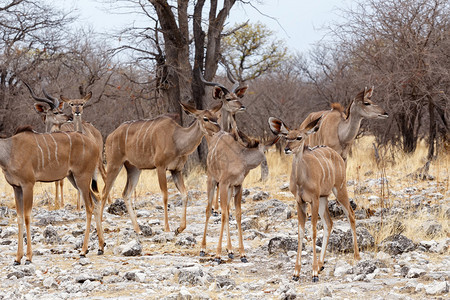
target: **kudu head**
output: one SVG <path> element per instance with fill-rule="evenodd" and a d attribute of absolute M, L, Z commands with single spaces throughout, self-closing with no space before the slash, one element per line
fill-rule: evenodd
<path fill-rule="evenodd" d="M 35 110 L 41 117 L 45 125 L 46 131 L 47 133 L 55 129 L 59 130 L 61 125 L 65 123 L 69 120 L 69 116 L 65 115 L 62 111 L 64 103 L 59 101 L 57 98 L 52 97 L 46 92 L 44 87 L 41 88 L 46 98 L 41 98 L 36 96 L 31 87 L 24 81 L 23 81 L 25 85 L 28 89 L 33 99 L 37 101 L 34 105 Z"/>
<path fill-rule="evenodd" d="M 200 110 L 193 107 L 189 105 L 179 102 L 185 112 L 189 115 L 193 116 L 198 122 L 203 133 L 207 135 L 211 135 L 219 131 L 220 131 L 220 127 L 217 121 L 216 112 L 221 109 L 222 104 L 218 105 L 210 110 Z"/>
<path fill-rule="evenodd" d="M 246 110 L 245 106 L 241 103 L 239 99 L 243 97 L 248 87 L 247 85 L 242 85 L 234 79 L 227 67 L 227 77 L 233 84 L 231 91 L 222 85 L 218 83 L 213 82 L 209 82 L 205 80 L 200 70 L 199 72 L 201 81 L 208 86 L 213 86 L 212 94 L 213 98 L 217 100 L 221 100 L 223 104 L 223 109 L 232 114 L 245 111 Z"/>
<path fill-rule="evenodd" d="M 91 99 L 92 95 L 92 92 L 89 92 L 86 96 L 80 99 L 69 99 L 61 95 L 60 98 L 62 102 L 68 103 L 71 108 L 73 116 L 81 116 L 83 112 L 83 108 L 86 103 L 87 102 Z"/>
<path fill-rule="evenodd" d="M 371 99 L 373 92 L 374 86 L 369 89 L 366 87 L 364 90 L 357 94 L 357 96 L 355 97 L 347 110 L 347 118 L 352 114 L 361 116 L 361 117 L 369 119 L 384 119 L 388 118 L 388 113 L 382 108 L 378 105 L 374 103 Z"/>
<path fill-rule="evenodd" d="M 285 125 L 283 121 L 277 118 L 271 117 L 269 119 L 269 124 L 271 131 L 275 134 L 279 136 L 285 137 L 288 143 L 286 144 L 285 151 L 286 154 L 297 153 L 300 151 L 303 151 L 305 141 L 308 136 L 318 131 L 319 127 L 319 122 L 321 119 L 321 117 L 312 121 L 303 129 L 295 129 L 291 130 Z"/>

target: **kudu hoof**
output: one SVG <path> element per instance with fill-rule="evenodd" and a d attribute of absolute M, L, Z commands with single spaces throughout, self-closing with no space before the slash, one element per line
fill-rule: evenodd
<path fill-rule="evenodd" d="M 212 210 L 212 216 L 216 217 L 219 216 L 219 212 L 218 212 L 213 209 Z"/>
<path fill-rule="evenodd" d="M 84 254 L 80 254 L 80 260 L 82 258 L 86 258 L 86 255 Z"/>
<path fill-rule="evenodd" d="M 202 250 L 201 252 L 200 250 L 199 256 L 201 257 L 205 257 L 206 255 L 206 253 Z"/>
<path fill-rule="evenodd" d="M 324 270 L 324 266 L 322 266 L 319 271 L 320 272 Z"/>
<path fill-rule="evenodd" d="M 25 265 L 30 265 L 32 263 L 31 260 L 26 260 L 25 263 Z"/>
<path fill-rule="evenodd" d="M 299 276 L 294 275 L 292 278 L 293 281 L 299 281 Z"/>
<path fill-rule="evenodd" d="M 222 262 L 221 258 L 214 258 L 214 261 L 218 263 L 219 264 L 223 263 Z"/>
<path fill-rule="evenodd" d="M 174 232 L 176 236 L 177 235 L 181 233 L 178 227 Z"/>
<path fill-rule="evenodd" d="M 231 251 L 229 254 L 228 252 L 228 256 L 230 259 L 234 259 L 234 255 Z"/>
<path fill-rule="evenodd" d="M 13 265 L 16 266 L 22 264 L 20 262 L 16 261 L 14 261 Z"/>
<path fill-rule="evenodd" d="M 312 278 L 312 282 L 319 282 L 319 280 L 318 276 L 313 276 Z"/>
<path fill-rule="evenodd" d="M 248 263 L 248 261 L 246 257 L 244 256 L 240 258 L 241 262 L 246 263 Z"/>
<path fill-rule="evenodd" d="M 98 255 L 103 255 L 104 253 L 104 251 L 99 249 L 98 251 Z"/>

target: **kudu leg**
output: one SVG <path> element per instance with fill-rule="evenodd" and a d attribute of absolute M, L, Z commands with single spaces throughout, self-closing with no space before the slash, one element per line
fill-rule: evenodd
<path fill-rule="evenodd" d="M 157 171 L 158 179 L 163 198 L 164 212 L 164 231 L 166 232 L 170 232 L 170 229 L 168 219 L 168 195 L 167 186 L 166 171 L 165 167 L 157 167 Z"/>
<path fill-rule="evenodd" d="M 200 256 L 203 256 L 202 257 L 206 255 L 206 239 L 208 223 L 211 215 L 211 208 L 217 183 L 209 177 L 207 179 L 207 201 L 206 214 L 205 212 L 206 217 L 204 231 L 201 247 Z"/>
<path fill-rule="evenodd" d="M 217 247 L 216 252 L 215 260 L 218 262 L 221 262 L 222 242 L 223 238 L 223 233 L 225 226 L 228 226 L 228 219 L 229 221 L 228 212 L 228 196 L 229 186 L 225 184 L 221 183 L 219 183 L 220 195 L 220 200 L 221 198 L 220 204 L 222 213 L 221 218 L 221 226 L 218 243 Z"/>
<path fill-rule="evenodd" d="M 320 197 L 319 200 L 319 214 L 321 218 L 323 226 L 323 237 L 321 253 L 320 253 L 318 265 L 319 272 L 323 270 L 324 260 L 325 255 L 327 246 L 329 241 L 329 239 L 332 229 L 333 224 L 329 213 L 328 206 L 328 201 L 327 197 Z"/>
<path fill-rule="evenodd" d="M 124 164 L 120 163 L 115 163 L 114 161 L 110 161 L 108 164 L 107 176 L 106 177 L 105 185 L 102 192 L 101 207 L 101 214 L 103 219 L 103 215 L 104 207 L 108 198 L 109 198 L 109 194 L 118 175 Z"/>
<path fill-rule="evenodd" d="M 22 187 L 18 186 L 13 186 L 15 197 L 15 202 L 17 214 L 18 232 L 18 244 L 16 258 L 14 262 L 14 265 L 20 265 L 22 257 L 23 257 L 23 239 L 24 221 L 23 217 L 24 215 L 24 211 L 23 192 Z"/>
<path fill-rule="evenodd" d="M 93 211 L 96 224 L 98 240 L 99 246 L 98 255 L 102 255 L 104 252 L 105 243 L 103 227 L 102 226 L 102 219 L 101 202 L 92 191 L 90 191 L 90 195 L 92 200 L 93 206 Z"/>
<path fill-rule="evenodd" d="M 351 228 L 353 237 L 354 253 L 354 259 L 359 261 L 360 257 L 358 246 L 356 230 L 356 226 L 355 215 L 353 209 L 352 209 L 348 198 L 348 194 L 346 188 L 343 188 L 339 190 L 333 190 L 338 201 L 342 206 L 343 210 L 347 217 L 349 221 Z"/>
<path fill-rule="evenodd" d="M 188 194 L 187 194 L 185 186 L 183 177 L 181 171 L 177 170 L 173 170 L 172 172 L 171 170 L 172 177 L 177 188 L 181 194 L 182 195 L 183 207 L 183 212 L 180 225 L 175 231 L 176 236 L 177 235 L 182 232 L 183 232 L 186 227 L 186 219 L 188 199 Z"/>
<path fill-rule="evenodd" d="M 243 240 L 243 236 L 241 224 L 241 217 L 242 213 L 241 209 L 242 193 L 242 186 L 238 186 L 236 187 L 235 188 L 235 194 L 234 198 L 235 202 L 235 210 L 236 218 L 238 229 L 239 247 L 240 257 L 241 261 L 245 263 L 248 262 L 248 261 L 245 254 Z"/>
<path fill-rule="evenodd" d="M 319 203 L 319 197 L 317 197 L 310 202 L 311 204 L 311 215 L 312 237 L 313 258 L 312 267 L 312 280 L 313 282 L 317 282 L 319 281 L 318 274 L 318 265 L 316 249 L 317 226 L 318 217 Z"/>
<path fill-rule="evenodd" d="M 234 255 L 232 247 L 230 230 L 229 219 L 230 213 L 231 199 L 233 196 L 234 188 L 230 186 L 228 189 L 228 191 L 227 195 L 228 195 L 226 207 L 227 209 L 227 222 L 226 226 L 227 232 L 227 249 L 228 257 L 232 259 L 234 258 Z"/>
<path fill-rule="evenodd" d="M 59 181 L 55 181 L 55 195 L 54 202 L 56 207 L 59 202 L 59 197 L 58 197 L 60 192 L 59 191 Z M 49 201 L 48 206 L 49 211 L 51 208 L 51 202 Z"/>
<path fill-rule="evenodd" d="M 34 185 L 32 184 L 28 184 L 30 185 L 23 186 L 23 200 L 24 214 L 25 228 L 26 226 L 27 245 L 26 260 L 25 264 L 27 264 L 31 263 L 32 259 L 32 249 L 31 242 L 32 244 L 31 231 L 31 216 L 33 200 L 33 189 Z"/>
<path fill-rule="evenodd" d="M 297 204 L 298 226 L 298 249 L 296 258 L 295 269 L 294 273 L 293 278 L 294 281 L 298 281 L 299 279 L 301 268 L 301 257 L 303 241 L 305 233 L 306 211 L 306 204 L 301 198 L 297 196 Z"/>
<path fill-rule="evenodd" d="M 60 208 L 64 208 L 64 194 L 63 190 L 64 184 L 64 179 L 63 179 L 59 181 L 60 191 Z M 58 184 L 58 182 L 55 183 Z"/>
<path fill-rule="evenodd" d="M 217 186 L 216 193 L 214 199 L 212 211 L 213 216 L 218 216 L 219 214 L 219 189 L 217 184 Z"/>
<path fill-rule="evenodd" d="M 141 230 L 137 221 L 137 219 L 130 197 L 132 193 L 135 189 L 140 177 L 141 171 L 136 167 L 129 164 L 124 164 L 127 172 L 127 182 L 125 188 L 123 192 L 123 198 L 128 212 L 133 225 L 134 229 L 137 234 L 141 234 Z"/>

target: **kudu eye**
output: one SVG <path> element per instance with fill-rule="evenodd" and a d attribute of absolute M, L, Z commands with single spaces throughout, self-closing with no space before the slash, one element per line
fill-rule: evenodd
<path fill-rule="evenodd" d="M 368 102 L 367 102 L 362 103 L 366 106 L 368 106 L 372 104 Z"/>
<path fill-rule="evenodd" d="M 203 119 L 205 122 L 209 122 L 209 119 L 207 117 L 203 117 Z"/>
<path fill-rule="evenodd" d="M 301 138 L 303 137 L 299 136 L 295 139 L 299 141 L 303 139 Z"/>

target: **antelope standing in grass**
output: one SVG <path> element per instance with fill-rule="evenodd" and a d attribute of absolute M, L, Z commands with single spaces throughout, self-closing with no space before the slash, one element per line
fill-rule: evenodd
<path fill-rule="evenodd" d="M 186 113 L 193 116 L 196 120 L 187 128 L 182 127 L 171 118 L 167 116 L 162 116 L 152 119 L 132 121 L 123 123 L 107 137 L 106 142 L 107 178 L 103 192 L 103 206 L 109 193 L 120 170 L 124 165 L 127 172 L 127 182 L 123 192 L 123 197 L 136 233 L 141 233 L 135 214 L 129 199 L 138 182 L 141 170 L 156 168 L 160 187 L 163 196 L 164 210 L 164 228 L 166 232 L 170 231 L 168 220 L 168 197 L 166 171 L 170 171 L 176 186 L 182 195 L 184 208 L 180 226 L 176 229 L 175 234 L 181 233 L 186 227 L 186 214 L 188 198 L 185 187 L 183 177 L 181 172 L 188 157 L 199 145 L 204 135 L 210 132 L 218 132 L 220 128 L 214 114 L 220 109 L 220 105 L 212 110 L 198 110 L 186 104 L 181 104 Z"/>
<path fill-rule="evenodd" d="M 335 150 L 346 162 L 351 146 L 359 131 L 362 119 L 387 119 L 388 115 L 385 110 L 371 101 L 374 87 L 369 89 L 365 88 L 364 90 L 357 94 L 348 107 L 345 113 L 341 105 L 337 103 L 332 103 L 332 109 L 328 111 L 322 111 L 310 113 L 300 126 L 300 129 L 304 129 L 310 122 L 321 117 L 321 123 L 318 132 L 308 137 L 305 144 L 311 146 L 316 146 L 325 145 Z"/>
<path fill-rule="evenodd" d="M 86 213 L 86 227 L 81 254 L 82 258 L 87 252 L 92 213 L 94 213 L 99 241 L 99 254 L 103 253 L 104 241 L 100 210 L 101 204 L 97 199 L 90 186 L 98 158 L 99 149 L 95 141 L 89 137 L 78 132 L 35 133 L 29 127 L 23 129 L 10 138 L 0 139 L 0 165 L 4 173 L 6 180 L 14 189 L 18 226 L 18 249 L 14 264 L 20 264 L 24 253 L 23 248 L 23 224 L 25 220 L 27 240 L 26 265 L 32 262 L 32 249 L 31 245 L 32 239 L 30 230 L 31 214 L 33 202 L 33 189 L 36 182 L 50 182 L 60 180 L 66 177 L 80 193 L 85 203 Z"/>
<path fill-rule="evenodd" d="M 328 196 L 333 192 L 349 220 L 353 236 L 354 252 L 354 259 L 359 259 L 354 213 L 349 202 L 346 184 L 346 169 L 344 160 L 336 151 L 326 146 L 320 146 L 312 148 L 305 147 L 305 141 L 311 134 L 320 130 L 317 124 L 320 118 L 313 121 L 300 130 L 290 130 L 280 119 L 270 117 L 269 121 L 272 132 L 286 138 L 288 142 L 284 152 L 294 154 L 290 179 L 290 190 L 297 201 L 298 221 L 298 249 L 293 279 L 298 280 L 300 276 L 302 244 L 305 232 L 306 208 L 308 202 L 311 206 L 312 242 L 313 253 L 312 274 L 313 282 L 317 282 L 319 270 L 323 267 L 326 248 L 333 225 L 328 208 Z M 322 247 L 318 263 L 316 256 L 316 238 L 318 213 L 323 223 L 324 233 Z"/>
<path fill-rule="evenodd" d="M 213 99 L 222 101 L 222 107 L 218 114 L 218 120 L 222 130 L 231 133 L 238 142 L 245 146 L 249 143 L 249 139 L 243 133 L 238 130 L 235 117 L 236 113 L 244 112 L 247 108 L 238 100 L 243 97 L 248 88 L 248 85 L 240 86 L 239 82 L 236 82 L 227 68 L 227 75 L 229 79 L 233 84 L 233 86 L 230 92 L 226 87 L 219 83 L 206 81 L 200 71 L 200 80 L 207 86 L 213 86 L 212 95 Z M 218 190 L 212 206 L 212 213 L 215 217 L 218 215 L 219 203 L 219 190 Z"/>
<path fill-rule="evenodd" d="M 211 208 L 216 186 L 218 186 L 220 194 L 221 216 L 221 226 L 218 244 L 215 257 L 216 262 L 221 262 L 222 243 L 223 233 L 225 226 L 227 229 L 227 251 L 229 258 L 234 258 L 231 242 L 229 226 L 229 208 L 231 199 L 234 193 L 234 199 L 236 219 L 238 228 L 240 258 L 242 262 L 247 262 L 247 260 L 244 249 L 241 224 L 241 212 L 242 184 L 246 176 L 250 170 L 257 167 L 265 158 L 264 151 L 278 140 L 278 137 L 266 145 L 255 143 L 252 148 L 246 147 L 241 144 L 229 133 L 222 131 L 218 133 L 205 136 L 208 144 L 207 169 L 207 193 L 208 201 L 206 209 L 206 218 L 203 238 L 201 248 L 200 256 L 206 256 L 206 238 L 208 222 L 211 215 Z"/>
<path fill-rule="evenodd" d="M 40 103 L 35 103 L 34 106 L 36 112 L 40 115 L 45 126 L 45 132 L 48 133 L 57 131 L 61 131 L 61 126 L 65 123 L 69 121 L 69 117 L 62 112 L 63 107 L 64 103 L 55 98 L 51 99 L 38 97 L 33 91 L 31 87 L 24 81 L 23 82 L 30 92 L 33 99 Z M 54 202 L 56 206 L 64 207 L 63 186 L 64 180 L 60 180 L 55 182 L 55 198 Z M 51 205 L 49 200 L 49 209 Z"/>
<path fill-rule="evenodd" d="M 93 186 L 94 191 L 98 193 L 97 180 L 97 172 L 101 174 L 103 180 L 105 181 L 106 177 L 106 172 L 103 163 L 102 153 L 103 151 L 103 139 L 101 133 L 90 123 L 82 121 L 83 106 L 90 100 L 92 93 L 88 93 L 84 98 L 78 99 L 68 99 L 61 95 L 61 101 L 57 98 L 50 95 L 42 88 L 44 94 L 46 98 L 37 97 L 29 85 L 24 82 L 34 99 L 39 102 L 43 102 L 51 106 L 48 109 L 40 103 L 36 103 L 35 106 L 36 111 L 40 114 L 45 124 L 46 132 L 65 131 L 76 131 L 84 133 L 91 137 L 96 141 L 100 151 L 98 163 L 94 177 Z M 55 203 L 58 203 L 58 196 L 60 193 L 60 203 L 61 207 L 64 207 L 63 187 L 64 183 L 64 179 L 61 180 L 55 183 Z M 67 123 L 69 118 L 61 112 L 64 103 L 68 103 L 71 108 L 73 117 L 73 122 Z M 77 197 L 77 211 L 81 208 L 80 194 L 78 192 Z"/>

